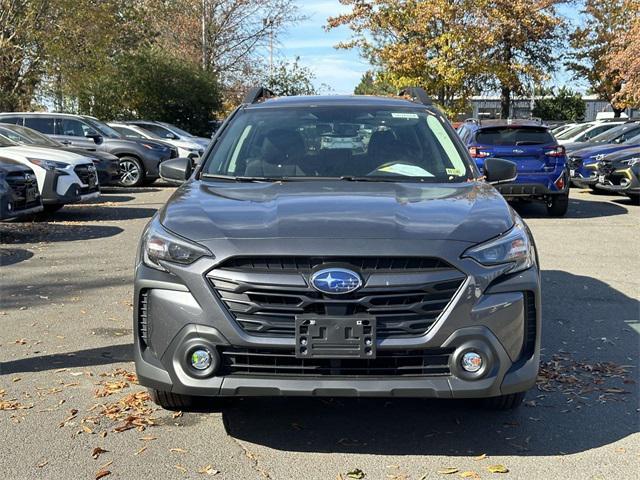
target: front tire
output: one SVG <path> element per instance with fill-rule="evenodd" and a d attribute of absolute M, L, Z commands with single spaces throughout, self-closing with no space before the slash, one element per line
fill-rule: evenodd
<path fill-rule="evenodd" d="M 144 169 L 141 162 L 137 158 L 126 156 L 120 158 L 120 176 L 119 185 L 125 187 L 136 187 L 141 185 L 144 183 L 145 179 Z"/>
<path fill-rule="evenodd" d="M 547 200 L 547 212 L 549 216 L 558 217 L 564 216 L 567 212 L 569 203 L 569 194 L 554 195 Z"/>
<path fill-rule="evenodd" d="M 187 409 L 194 407 L 197 403 L 198 397 L 177 394 L 165 391 L 153 389 L 147 389 L 153 402 L 164 409 L 173 411 Z"/>
<path fill-rule="evenodd" d="M 502 411 L 515 409 L 521 406 L 525 397 L 526 392 L 520 392 L 516 393 L 510 394 L 487 398 L 483 399 L 482 402 L 483 407 L 488 409 L 495 410 L 502 410 Z"/>

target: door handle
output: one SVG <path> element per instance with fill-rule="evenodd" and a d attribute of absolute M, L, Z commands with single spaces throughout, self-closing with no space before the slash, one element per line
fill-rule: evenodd
<path fill-rule="evenodd" d="M 60 140 L 60 143 L 64 145 L 71 145 L 72 143 L 71 141 L 67 140 Z"/>

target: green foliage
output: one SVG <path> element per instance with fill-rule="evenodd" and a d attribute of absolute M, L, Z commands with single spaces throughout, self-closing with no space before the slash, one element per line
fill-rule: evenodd
<path fill-rule="evenodd" d="M 552 90 L 543 93 L 553 95 L 549 98 L 541 98 L 535 101 L 533 112 L 533 117 L 539 117 L 545 120 L 554 121 L 581 121 L 584 117 L 586 110 L 586 104 L 582 99 L 580 94 L 562 86 L 554 96 Z"/>
<path fill-rule="evenodd" d="M 210 72 L 202 70 L 199 66 L 168 56 L 163 52 L 150 48 L 119 58 L 113 75 L 95 79 L 78 97 L 78 108 L 80 112 L 107 119 L 145 118 L 173 123 L 193 133 L 207 133 L 207 122 L 221 106 L 220 90 L 216 77 Z"/>
<path fill-rule="evenodd" d="M 617 94 L 622 88 L 622 81 L 618 72 L 609 68 L 609 56 L 613 51 L 614 42 L 628 29 L 632 16 L 625 7 L 625 0 L 586 0 L 583 12 L 586 18 L 584 24 L 573 32 L 570 37 L 571 50 L 566 66 L 573 71 L 575 79 L 586 80 L 589 84 L 590 90 L 609 102 L 613 102 Z M 618 117 L 621 110 L 614 108 L 615 113 Z"/>
<path fill-rule="evenodd" d="M 383 75 L 378 72 L 368 71 L 363 74 L 363 75 L 359 83 L 354 89 L 354 93 L 358 95 L 381 95 L 379 96 L 389 95 L 397 93 L 397 89 L 385 79 Z"/>
<path fill-rule="evenodd" d="M 276 95 L 282 96 L 299 95 L 313 95 L 317 93 L 313 83 L 315 76 L 310 69 L 299 64 L 300 57 L 296 57 L 293 62 L 282 61 L 275 65 L 274 64 L 273 73 L 267 81 L 268 88 L 273 91 Z"/>

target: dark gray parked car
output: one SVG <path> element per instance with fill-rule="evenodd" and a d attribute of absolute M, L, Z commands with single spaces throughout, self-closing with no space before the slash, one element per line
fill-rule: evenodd
<path fill-rule="evenodd" d="M 164 408 L 182 409 L 199 397 L 254 395 L 479 398 L 494 408 L 515 408 L 537 378 L 540 343 L 540 279 L 534 243 L 527 226 L 490 183 L 513 180 L 516 165 L 506 160 L 486 159 L 483 177 L 446 119 L 417 88 L 404 92 L 415 100 L 364 96 L 270 98 L 264 90 L 253 91 L 223 125 L 201 164 L 193 171 L 190 159 L 172 159 L 161 166 L 162 177 L 186 181 L 144 229 L 136 264 L 134 302 L 135 362 L 140 383 L 150 388 L 153 399 Z M 357 128 L 363 140 L 341 148 L 323 147 L 322 137 Z"/>
<path fill-rule="evenodd" d="M 16 161 L 0 157 L 0 220 L 8 219 L 39 212 L 43 210 L 42 202 L 35 175 L 32 169 Z"/>
<path fill-rule="evenodd" d="M 124 186 L 136 186 L 151 182 L 159 177 L 159 166 L 162 161 L 178 156 L 177 149 L 161 142 L 150 140 L 138 140 L 124 138 L 117 132 L 104 123 L 90 116 L 53 113 L 31 112 L 33 113 L 0 113 L 0 122 L 26 126 L 49 136 L 66 146 L 78 147 L 86 150 L 105 152 L 115 155 L 120 159 L 120 184 Z"/>

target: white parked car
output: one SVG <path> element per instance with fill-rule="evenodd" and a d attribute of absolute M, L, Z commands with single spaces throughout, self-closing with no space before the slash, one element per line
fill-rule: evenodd
<path fill-rule="evenodd" d="M 175 146 L 178 150 L 178 156 L 181 157 L 198 158 L 203 154 L 204 148 L 199 144 L 195 142 L 186 140 L 168 138 L 160 137 L 152 132 L 133 124 L 126 124 L 115 122 L 109 122 L 108 125 L 126 138 L 143 139 L 149 139 L 169 144 Z"/>
<path fill-rule="evenodd" d="M 135 125 L 149 131 L 165 141 L 168 139 L 188 141 L 199 144 L 202 148 L 206 148 L 210 142 L 211 138 L 200 137 L 196 136 L 169 123 L 163 122 L 144 120 L 133 120 L 125 122 L 128 125 Z"/>
<path fill-rule="evenodd" d="M 63 150 L 19 145 L 0 134 L 0 155 L 4 157 L 18 162 L 31 168 L 35 174 L 45 210 L 51 212 L 59 210 L 63 205 L 99 197 L 99 184 L 95 165 L 84 156 L 69 152 Z"/>
<path fill-rule="evenodd" d="M 618 121 L 596 121 L 580 124 L 555 136 L 559 144 L 564 145 L 571 143 L 587 142 L 592 138 L 604 132 L 621 124 L 625 123 L 625 119 Z"/>

